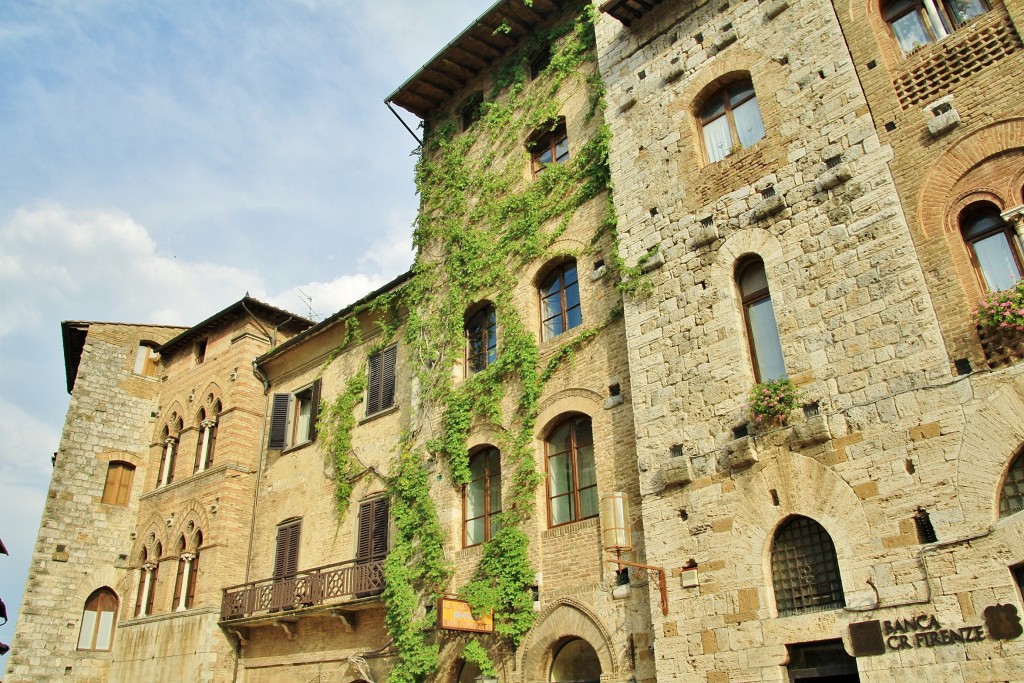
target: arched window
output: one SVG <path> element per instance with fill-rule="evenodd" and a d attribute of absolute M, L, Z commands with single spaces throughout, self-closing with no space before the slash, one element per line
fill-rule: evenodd
<path fill-rule="evenodd" d="M 780 616 L 827 610 L 844 606 L 845 602 L 835 547 L 827 531 L 813 519 L 801 516 L 796 516 L 782 524 L 776 533 L 771 552 L 771 565 L 776 604 Z"/>
<path fill-rule="evenodd" d="M 760 383 L 787 377 L 772 300 L 763 261 L 757 257 L 751 257 L 741 262 L 737 269 L 737 285 L 741 296 L 748 343 L 755 376 Z"/>
<path fill-rule="evenodd" d="M 549 164 L 558 163 L 563 163 L 569 159 L 569 150 L 565 120 L 563 116 L 550 122 L 550 124 L 540 129 L 533 134 L 528 142 L 528 147 L 531 154 L 533 175 L 535 177 L 541 174 Z"/>
<path fill-rule="evenodd" d="M 158 542 L 151 557 L 147 549 L 143 548 L 140 555 L 140 574 L 136 605 L 136 616 L 145 616 L 153 614 L 154 599 L 156 594 L 160 559 L 162 552 L 162 545 Z"/>
<path fill-rule="evenodd" d="M 179 558 L 172 606 L 172 610 L 181 611 L 193 607 L 196 581 L 199 565 L 199 550 L 202 543 L 202 532 L 197 530 L 193 538 L 192 551 L 189 550 L 184 536 L 180 537 L 178 545 Z"/>
<path fill-rule="evenodd" d="M 920 47 L 943 38 L 969 21 L 989 10 L 989 4 L 984 0 L 893 0 L 882 4 L 882 15 L 905 56 Z"/>
<path fill-rule="evenodd" d="M 549 679 L 550 683 L 598 683 L 602 672 L 599 658 L 593 647 L 583 639 L 575 638 L 565 641 L 559 645 L 553 659 Z"/>
<path fill-rule="evenodd" d="M 1015 456 L 1004 478 L 999 503 L 999 518 L 1005 517 L 1016 513 L 1024 509 L 1024 448 Z"/>
<path fill-rule="evenodd" d="M 95 591 L 87 598 L 84 607 L 77 650 L 94 650 L 107 651 L 111 649 L 118 605 L 117 595 L 111 589 L 104 587 Z"/>
<path fill-rule="evenodd" d="M 551 271 L 541 282 L 540 289 L 542 329 L 542 337 L 544 341 L 554 338 L 566 331 L 582 324 L 582 319 L 576 261 L 569 261 Z"/>
<path fill-rule="evenodd" d="M 489 447 L 476 451 L 470 458 L 470 481 L 463 486 L 463 512 L 464 548 L 480 544 L 492 538 L 500 527 L 501 497 L 501 483 L 500 452 L 496 448 Z"/>
<path fill-rule="evenodd" d="M 598 495 L 591 420 L 586 416 L 574 416 L 564 421 L 552 431 L 546 442 L 547 478 L 549 526 L 556 526 L 598 515 Z"/>
<path fill-rule="evenodd" d="M 160 357 L 159 353 L 155 350 L 160 346 L 154 342 L 144 340 L 138 344 L 133 373 L 145 376 L 155 376 L 157 371 L 157 367 Z"/>
<path fill-rule="evenodd" d="M 708 164 L 719 161 L 740 148 L 751 146 L 765 136 L 765 132 L 752 82 L 748 78 L 729 84 L 712 93 L 702 104 L 698 110 L 698 118 L 702 131 Z"/>
<path fill-rule="evenodd" d="M 162 434 L 162 454 L 158 476 L 157 487 L 165 486 L 173 482 L 175 466 L 180 434 L 184 425 L 180 417 L 172 424 L 164 427 Z"/>
<path fill-rule="evenodd" d="M 977 202 L 964 209 L 959 219 L 962 236 L 970 250 L 973 265 L 985 289 L 990 292 L 1000 291 L 1014 286 L 1021 278 L 1023 269 L 1020 255 L 1016 246 L 1016 236 L 1011 228 L 1001 217 L 998 208 L 990 202 Z"/>
<path fill-rule="evenodd" d="M 135 467 L 132 463 L 120 461 L 109 461 L 104 490 L 101 501 L 102 503 L 123 506 L 127 505 L 132 484 Z"/>
<path fill-rule="evenodd" d="M 198 434 L 193 474 L 204 471 L 212 466 L 214 454 L 218 423 L 218 417 L 221 410 L 221 404 L 218 399 L 213 405 L 209 417 L 204 408 L 200 410 L 197 416 L 196 425 L 198 429 Z"/>
<path fill-rule="evenodd" d="M 487 303 L 468 316 L 465 323 L 466 349 L 466 375 L 469 376 L 484 369 L 497 360 L 497 341 L 496 314 L 494 304 Z"/>

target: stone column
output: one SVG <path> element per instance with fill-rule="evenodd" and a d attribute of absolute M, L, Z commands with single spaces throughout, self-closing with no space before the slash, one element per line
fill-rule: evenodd
<path fill-rule="evenodd" d="M 178 439 L 174 437 L 167 437 L 164 442 L 165 448 L 163 462 L 163 468 L 160 474 L 160 486 L 164 486 L 168 484 L 168 480 L 173 463 L 176 444 Z"/>
<path fill-rule="evenodd" d="M 216 425 L 215 420 L 203 420 L 200 425 L 202 432 L 202 441 L 200 455 L 198 472 L 203 472 L 207 468 L 212 431 Z"/>

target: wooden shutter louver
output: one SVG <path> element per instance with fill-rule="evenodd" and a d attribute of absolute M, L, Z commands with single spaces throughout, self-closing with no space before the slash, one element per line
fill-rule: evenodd
<path fill-rule="evenodd" d="M 381 370 L 381 354 L 377 353 L 370 356 L 368 362 L 367 408 L 367 414 L 373 414 L 381 410 L 381 394 L 380 390 Z"/>
<path fill-rule="evenodd" d="M 301 522 L 297 521 L 283 525 L 278 528 L 274 569 L 274 579 L 280 579 L 292 577 L 297 573 L 297 558 L 299 545 Z"/>
<path fill-rule="evenodd" d="M 185 560 L 179 557 L 175 582 L 175 586 L 173 596 L 171 608 L 172 611 L 176 610 L 180 600 L 181 592 L 183 587 L 182 585 L 184 570 L 186 564 Z"/>
<path fill-rule="evenodd" d="M 397 349 L 396 345 L 382 351 L 382 367 L 381 371 L 382 379 L 381 383 L 382 387 L 381 392 L 381 410 L 392 407 L 394 402 L 396 379 L 396 369 Z"/>
<path fill-rule="evenodd" d="M 268 443 L 268 448 L 272 450 L 281 450 L 285 448 L 286 444 L 287 427 L 291 394 L 275 394 L 272 407 L 270 433 Z"/>
<path fill-rule="evenodd" d="M 383 558 L 387 554 L 388 546 L 388 524 L 389 502 L 387 498 L 379 498 L 374 500 L 361 503 L 359 511 L 357 553 L 357 561 L 366 561 Z"/>
<path fill-rule="evenodd" d="M 315 440 L 317 436 L 317 423 L 320 405 L 321 389 L 321 379 L 316 379 L 311 388 L 311 396 L 310 419 L 307 437 L 310 441 Z"/>

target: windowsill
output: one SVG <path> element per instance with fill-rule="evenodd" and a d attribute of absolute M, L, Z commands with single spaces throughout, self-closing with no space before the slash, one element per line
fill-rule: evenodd
<path fill-rule="evenodd" d="M 553 538 L 597 527 L 599 520 L 599 516 L 594 516 L 582 520 L 570 522 L 551 527 L 542 532 L 542 538 L 546 539 Z"/>
<path fill-rule="evenodd" d="M 369 415 L 365 416 L 358 421 L 359 425 L 365 424 L 385 415 L 389 415 L 398 411 L 400 406 L 397 402 L 390 407 Z"/>
<path fill-rule="evenodd" d="M 448 555 L 448 559 L 455 561 L 475 558 L 481 555 L 485 544 L 481 543 L 476 545 L 453 551 Z"/>
<path fill-rule="evenodd" d="M 299 444 L 293 445 L 281 450 L 280 453 L 281 455 L 285 455 L 293 453 L 301 450 L 316 442 L 314 439 L 310 439 Z"/>
<path fill-rule="evenodd" d="M 202 472 L 191 475 L 185 478 L 154 489 L 140 495 L 138 499 L 143 500 L 161 494 L 167 491 L 174 490 L 193 484 L 205 477 L 211 477 L 217 474 L 223 473 L 229 470 L 247 474 L 252 473 L 251 469 L 245 466 L 235 463 L 230 462 L 215 466 Z"/>
<path fill-rule="evenodd" d="M 767 133 L 764 137 L 749 146 L 743 147 L 721 159 L 717 161 L 707 163 L 701 167 L 699 172 L 701 176 L 706 175 L 714 175 L 732 170 L 735 166 L 744 164 L 750 157 L 755 156 L 754 151 L 761 147 L 763 142 L 768 139 Z"/>
<path fill-rule="evenodd" d="M 542 340 L 538 347 L 539 355 L 543 358 L 553 354 L 561 347 L 563 343 L 571 342 L 575 337 L 577 333 L 588 328 L 580 324 L 546 340 Z"/>

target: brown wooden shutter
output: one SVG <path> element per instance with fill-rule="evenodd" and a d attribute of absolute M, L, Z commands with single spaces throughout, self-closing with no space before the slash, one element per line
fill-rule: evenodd
<path fill-rule="evenodd" d="M 381 410 L 381 353 L 377 352 L 369 357 L 368 364 L 367 407 L 367 414 L 373 414 Z"/>
<path fill-rule="evenodd" d="M 215 446 L 217 433 L 219 426 L 219 421 L 210 428 L 208 442 L 209 443 L 207 455 L 206 469 L 212 467 L 214 460 Z"/>
<path fill-rule="evenodd" d="M 317 436 L 317 423 L 320 405 L 321 389 L 321 379 L 316 379 L 311 388 L 311 396 L 310 419 L 307 437 L 310 441 L 315 440 Z"/>
<path fill-rule="evenodd" d="M 191 570 L 187 587 L 186 588 L 186 599 L 185 604 L 186 608 L 191 608 L 194 603 L 195 592 L 199 568 L 200 553 L 197 548 L 191 564 Z"/>
<path fill-rule="evenodd" d="M 301 519 L 282 525 L 278 528 L 274 569 L 274 579 L 280 579 L 292 577 L 297 573 L 297 561 L 300 537 Z"/>
<path fill-rule="evenodd" d="M 381 410 L 392 407 L 394 402 L 396 379 L 396 370 L 397 346 L 393 346 L 382 351 L 381 386 L 381 401 L 380 406 Z"/>
<path fill-rule="evenodd" d="M 374 500 L 364 502 L 360 504 L 358 524 L 357 561 L 365 562 L 374 559 L 379 559 L 387 554 L 388 546 L 388 520 L 389 502 L 387 498 L 379 498 Z"/>
<path fill-rule="evenodd" d="M 281 450 L 285 448 L 286 444 L 287 426 L 291 394 L 275 394 L 272 407 L 270 433 L 268 444 L 268 448 L 274 450 Z"/>
<path fill-rule="evenodd" d="M 120 470 L 116 463 L 109 463 L 107 473 L 103 495 L 101 501 L 103 503 L 116 503 L 119 495 L 118 491 L 120 482 Z"/>
<path fill-rule="evenodd" d="M 120 479 L 117 484 L 116 504 L 121 505 L 127 505 L 130 495 L 130 491 L 135 467 L 125 463 L 119 463 L 115 468 L 120 474 Z"/>
<path fill-rule="evenodd" d="M 198 437 L 196 447 L 194 462 L 193 474 L 197 473 L 199 469 L 202 450 L 203 438 L 205 430 L 201 425 L 198 431 Z"/>
<path fill-rule="evenodd" d="M 160 487 L 162 483 L 162 477 L 166 460 L 167 454 L 167 447 L 166 443 L 162 443 L 161 452 L 161 457 L 160 464 L 157 470 L 157 479 L 155 487 Z"/>

